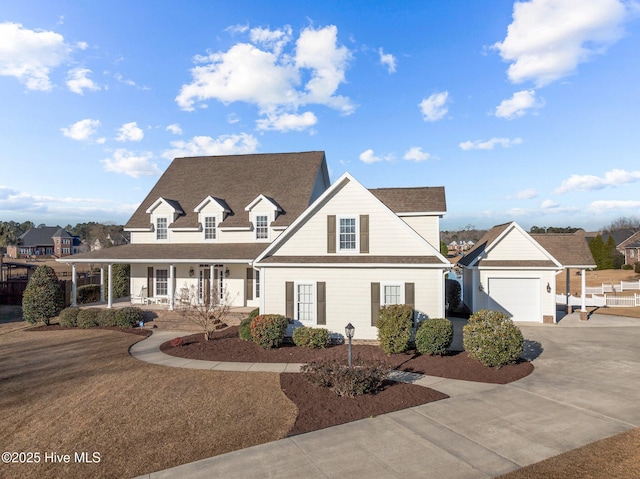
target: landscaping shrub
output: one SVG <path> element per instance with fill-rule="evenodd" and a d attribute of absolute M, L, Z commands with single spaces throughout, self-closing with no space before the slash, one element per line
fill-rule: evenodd
<path fill-rule="evenodd" d="M 453 325 L 447 318 L 431 318 L 421 322 L 415 336 L 415 343 L 417 351 L 421 354 L 436 355 L 444 355 L 451 344 L 453 337 Z"/>
<path fill-rule="evenodd" d="M 133 307 L 129 306 L 116 310 L 116 321 L 115 325 L 124 328 L 130 328 L 138 326 L 140 321 L 143 321 L 143 313 L 141 309 L 137 307 Z"/>
<path fill-rule="evenodd" d="M 298 327 L 293 332 L 292 338 L 294 343 L 296 346 L 305 347 L 316 349 L 326 347 L 330 340 L 328 329 L 322 328 Z"/>
<path fill-rule="evenodd" d="M 378 337 L 381 347 L 385 353 L 390 354 L 400 353 L 406 351 L 410 339 L 413 322 L 413 308 L 409 305 L 388 305 L 380 308 L 380 315 L 377 323 L 378 331 Z"/>
<path fill-rule="evenodd" d="M 100 285 L 89 284 L 87 285 L 79 286 L 76 291 L 78 304 L 84 304 L 98 302 L 100 299 Z"/>
<path fill-rule="evenodd" d="M 248 341 L 252 341 L 251 330 L 251 324 L 252 318 L 248 317 L 241 321 L 238 329 L 239 337 L 243 340 Z"/>
<path fill-rule="evenodd" d="M 469 355 L 489 367 L 498 367 L 515 362 L 523 351 L 524 342 L 522 332 L 506 314 L 497 311 L 481 310 L 471 316 L 463 329 L 463 345 Z"/>
<path fill-rule="evenodd" d="M 170 345 L 173 347 L 180 347 L 184 345 L 184 342 L 182 337 L 176 337 L 170 341 Z"/>
<path fill-rule="evenodd" d="M 362 362 L 351 368 L 347 365 L 334 360 L 320 360 L 303 365 L 301 369 L 304 378 L 311 383 L 320 387 L 329 387 L 340 396 L 353 397 L 378 391 L 382 386 L 390 371 L 390 368 L 380 363 Z"/>
<path fill-rule="evenodd" d="M 288 322 L 284 316 L 276 314 L 266 314 L 257 316 L 251 321 L 250 328 L 253 341 L 265 349 L 279 347 L 282 343 L 284 339 Z"/>
<path fill-rule="evenodd" d="M 76 307 L 69 307 L 62 310 L 59 315 L 59 325 L 66 327 L 77 327 L 77 317 L 80 309 Z"/>
<path fill-rule="evenodd" d="M 461 286 L 459 282 L 453 279 L 446 279 L 445 284 L 445 292 L 446 302 L 450 310 L 455 310 L 460 305 L 461 299 Z"/>
<path fill-rule="evenodd" d="M 98 315 L 97 320 L 99 326 L 116 326 L 117 321 L 116 318 L 116 311 L 112 309 L 101 309 Z"/>
<path fill-rule="evenodd" d="M 63 294 L 56 274 L 52 267 L 41 265 L 34 272 L 29 279 L 27 286 L 23 294 L 22 307 L 23 319 L 32 324 L 42 321 L 48 326 L 51 319 L 59 314 L 64 306 Z"/>
<path fill-rule="evenodd" d="M 640 273 L 640 262 L 636 262 L 634 265 L 634 272 L 636 273 Z"/>
<path fill-rule="evenodd" d="M 248 318 L 251 320 L 260 314 L 260 312 L 259 308 L 253 309 L 250 313 Z"/>
<path fill-rule="evenodd" d="M 633 265 L 629 264 L 623 264 L 621 267 L 622 270 L 631 270 L 633 269 Z"/>
<path fill-rule="evenodd" d="M 89 308 L 85 309 L 82 309 L 78 312 L 77 317 L 77 327 L 82 328 L 90 328 L 95 327 L 99 325 L 99 321 L 100 309 L 94 308 Z"/>

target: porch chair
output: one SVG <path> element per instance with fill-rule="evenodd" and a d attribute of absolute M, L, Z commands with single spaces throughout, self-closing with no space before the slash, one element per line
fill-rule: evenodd
<path fill-rule="evenodd" d="M 141 290 L 139 295 L 132 295 L 130 299 L 131 304 L 147 304 L 148 298 L 148 294 L 146 286 L 142 286 Z"/>

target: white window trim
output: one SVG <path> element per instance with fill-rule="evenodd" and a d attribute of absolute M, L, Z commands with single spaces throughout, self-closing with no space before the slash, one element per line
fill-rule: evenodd
<path fill-rule="evenodd" d="M 169 218 L 168 216 L 157 216 L 154 218 L 155 240 L 158 241 L 169 241 L 169 227 L 170 223 Z M 158 238 L 158 221 L 160 220 L 162 219 L 166 220 L 166 238 Z"/>
<path fill-rule="evenodd" d="M 169 283 L 170 279 L 169 270 L 168 268 L 154 268 L 154 296 L 157 297 L 162 297 L 160 298 L 168 297 L 169 291 Z M 166 294 L 162 294 L 158 293 L 158 276 L 157 272 L 160 271 L 166 271 L 167 275 L 166 280 L 167 287 L 167 291 Z"/>
<path fill-rule="evenodd" d="M 209 215 L 203 215 L 202 220 L 203 236 L 203 240 L 207 242 L 214 242 L 218 241 L 219 234 L 218 228 L 217 215 L 207 214 Z M 206 238 L 206 229 L 207 231 L 206 222 L 207 218 L 213 218 L 214 224 L 213 228 L 214 238 Z"/>
<path fill-rule="evenodd" d="M 317 325 L 317 281 L 302 281 L 294 281 L 294 315 L 295 319 L 304 325 Z M 300 320 L 298 311 L 298 287 L 302 285 L 311 286 L 312 298 L 312 320 Z"/>
<path fill-rule="evenodd" d="M 360 233 L 359 220 L 359 215 L 342 215 L 336 216 L 336 252 L 344 254 L 358 254 L 359 252 Z M 342 249 L 340 246 L 340 223 L 341 219 L 355 219 L 355 247 L 352 249 Z"/>
<path fill-rule="evenodd" d="M 405 304 L 405 287 L 404 282 L 396 281 L 391 281 L 387 282 L 380 282 L 380 306 L 386 306 L 394 304 Z M 385 296 L 384 292 L 385 286 L 400 286 L 400 303 L 385 303 Z"/>
<path fill-rule="evenodd" d="M 254 240 L 257 242 L 269 242 L 271 234 L 270 233 L 270 226 L 272 214 L 268 213 L 255 213 L 253 214 L 254 236 Z M 257 235 L 258 232 L 257 219 L 259 216 L 263 216 L 267 218 L 266 225 L 267 230 L 267 234 L 266 238 L 258 238 Z"/>

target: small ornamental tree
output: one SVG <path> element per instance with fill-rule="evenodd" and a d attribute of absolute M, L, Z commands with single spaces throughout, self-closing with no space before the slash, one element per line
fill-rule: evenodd
<path fill-rule="evenodd" d="M 64 303 L 63 294 L 58 279 L 54 270 L 50 266 L 42 265 L 38 267 L 30 278 L 23 295 L 22 310 L 23 308 L 23 319 L 33 324 L 42 321 L 49 326 L 50 319 L 58 315 L 64 307 Z"/>
<path fill-rule="evenodd" d="M 183 317 L 187 319 L 201 328 L 207 341 L 212 339 L 214 331 L 227 325 L 225 322 L 229 314 L 232 302 L 227 291 L 224 291 L 222 301 L 218 298 L 216 293 L 212 290 L 205 298 L 201 300 L 195 287 L 191 286 L 189 289 L 189 299 L 187 303 L 180 307 Z"/>

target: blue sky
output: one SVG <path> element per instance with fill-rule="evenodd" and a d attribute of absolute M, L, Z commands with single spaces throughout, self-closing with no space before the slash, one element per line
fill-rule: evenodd
<path fill-rule="evenodd" d="M 446 186 L 448 210 L 440 229 L 483 228 L 513 220 L 524 226 L 576 226 L 595 230 L 618 218 L 640 215 L 640 21 L 640 4 L 628 0 L 434 1 L 320 1 L 123 1 L 93 2 L 3 1 L 0 14 L 0 219 L 64 225 L 88 221 L 124 223 L 174 157 L 183 156 L 325 150 L 332 181 L 347 170 L 367 187 Z"/>

